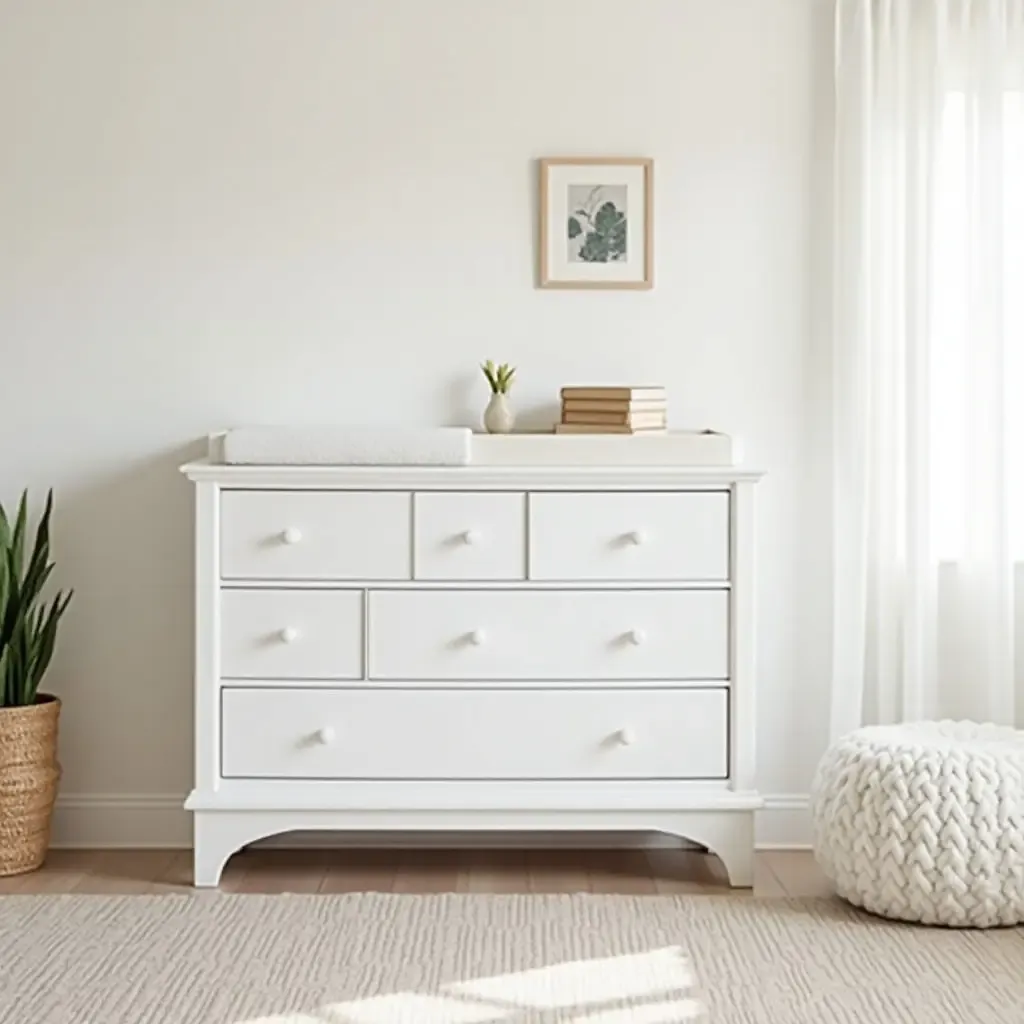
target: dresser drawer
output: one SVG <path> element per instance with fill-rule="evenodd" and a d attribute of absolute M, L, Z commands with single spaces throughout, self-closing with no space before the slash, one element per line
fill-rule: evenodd
<path fill-rule="evenodd" d="M 637 591 L 513 591 L 507 590 L 379 591 L 369 594 L 369 676 L 376 679 L 471 680 L 725 679 L 728 675 L 728 592 L 720 590 Z"/>
<path fill-rule="evenodd" d="M 226 590 L 221 593 L 221 675 L 226 678 L 293 679 L 353 679 L 362 677 L 363 643 L 363 595 L 361 591 L 277 590 Z"/>
<path fill-rule="evenodd" d="M 402 492 L 349 492 L 227 491 L 221 494 L 221 576 L 226 579 L 335 580 L 394 580 L 410 578 L 411 494 Z"/>
<path fill-rule="evenodd" d="M 530 495 L 530 577 L 535 580 L 582 581 L 726 581 L 729 577 L 729 492 L 696 492 L 658 493 L 537 493 Z"/>
<path fill-rule="evenodd" d="M 223 690 L 222 770 L 224 777 L 326 779 L 720 779 L 727 775 L 727 693 L 723 690 L 666 691 L 637 689 L 592 691 L 432 690 L 287 690 L 239 688 Z"/>
<path fill-rule="evenodd" d="M 423 580 L 520 580 L 525 577 L 525 494 L 512 493 L 436 492 L 415 494 L 414 503 L 415 533 L 414 577 Z"/>

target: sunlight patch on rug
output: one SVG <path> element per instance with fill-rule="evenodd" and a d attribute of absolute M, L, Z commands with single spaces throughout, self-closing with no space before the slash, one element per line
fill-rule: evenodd
<path fill-rule="evenodd" d="M 528 1011 L 564 1011 L 576 1014 L 565 1024 L 657 1024 L 695 1020 L 703 1010 L 698 1000 L 683 997 L 694 981 L 692 969 L 680 948 L 673 947 L 645 953 L 563 963 L 440 986 L 437 994 L 402 992 L 325 1005 L 314 1014 L 280 1015 L 236 1022 L 240 1024 L 439 1024 L 490 1024 L 519 1019 Z"/>

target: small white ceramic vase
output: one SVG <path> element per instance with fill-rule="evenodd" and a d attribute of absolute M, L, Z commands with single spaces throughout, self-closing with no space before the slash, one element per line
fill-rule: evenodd
<path fill-rule="evenodd" d="M 484 414 L 483 421 L 488 434 L 507 434 L 512 431 L 515 420 L 515 415 L 508 400 L 507 394 L 493 393 Z"/>

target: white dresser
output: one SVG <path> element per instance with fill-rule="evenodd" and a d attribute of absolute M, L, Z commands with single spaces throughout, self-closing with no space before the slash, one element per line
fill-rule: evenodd
<path fill-rule="evenodd" d="M 196 489 L 195 786 L 185 805 L 195 816 L 195 884 L 214 887 L 230 854 L 255 839 L 292 830 L 449 831 L 660 831 L 704 844 L 722 857 L 734 886 L 751 885 L 754 811 L 761 806 L 754 777 L 754 485 L 759 475 L 735 469 L 500 467 L 417 468 L 245 467 L 196 462 L 183 467 Z"/>

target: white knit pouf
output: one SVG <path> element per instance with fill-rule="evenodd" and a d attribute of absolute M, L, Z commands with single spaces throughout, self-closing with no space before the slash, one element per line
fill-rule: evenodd
<path fill-rule="evenodd" d="M 1024 923 L 1024 731 L 965 722 L 928 722 L 860 729 L 839 740 L 827 752 L 817 770 L 812 795 L 815 855 L 840 897 L 873 913 L 900 920 L 960 927 L 988 927 Z"/>

